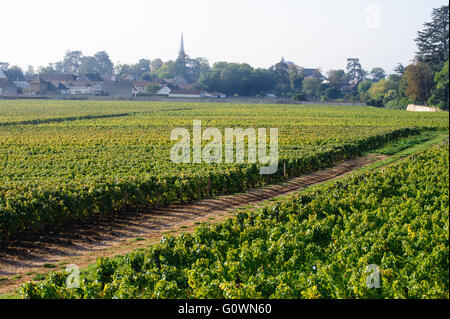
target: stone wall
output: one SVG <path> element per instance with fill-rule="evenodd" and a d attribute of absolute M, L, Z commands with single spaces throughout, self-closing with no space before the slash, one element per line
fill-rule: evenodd
<path fill-rule="evenodd" d="M 407 111 L 418 112 L 437 112 L 442 111 L 439 109 L 434 107 L 419 105 L 409 104 L 406 109 Z"/>

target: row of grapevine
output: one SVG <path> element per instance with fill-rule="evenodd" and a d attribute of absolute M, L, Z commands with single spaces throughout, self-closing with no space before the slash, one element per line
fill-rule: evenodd
<path fill-rule="evenodd" d="M 449 144 L 432 148 L 381 171 L 365 173 L 338 181 L 323 189 L 307 192 L 264 208 L 237 213 L 236 217 L 210 227 L 204 225 L 197 228 L 194 235 L 186 233 L 178 237 L 168 236 L 145 252 L 134 252 L 122 257 L 102 258 L 97 261 L 95 279 L 82 279 L 79 288 L 67 288 L 65 283 L 68 273 L 54 272 L 42 283 L 27 283 L 20 289 L 23 298 L 449 298 Z M 379 285 L 375 287 L 367 285 L 367 268 L 370 264 L 379 270 Z"/>
<path fill-rule="evenodd" d="M 38 185 L 31 183 L 12 184 L 7 187 L 0 187 L 0 245 L 6 245 L 9 240 L 21 232 L 39 233 L 62 228 L 74 222 L 91 218 L 101 215 L 117 212 L 125 208 L 145 208 L 166 205 L 176 202 L 189 202 L 213 195 L 245 191 L 250 187 L 259 186 L 326 167 L 343 160 L 360 155 L 363 152 L 380 146 L 395 139 L 421 132 L 416 128 L 404 128 L 337 145 L 331 145 L 313 153 L 281 158 L 277 174 L 260 176 L 257 164 L 249 165 L 232 165 L 224 169 L 209 170 L 205 168 L 193 174 L 181 173 L 165 174 L 158 172 L 145 178 L 141 176 L 135 178 L 128 176 L 119 176 L 113 179 L 95 178 L 87 182 L 76 183 L 51 181 L 39 181 Z"/>

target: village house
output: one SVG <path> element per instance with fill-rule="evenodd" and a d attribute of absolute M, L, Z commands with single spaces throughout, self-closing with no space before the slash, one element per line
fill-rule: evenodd
<path fill-rule="evenodd" d="M 171 90 L 171 91 L 168 95 L 169 98 L 200 98 L 205 97 L 205 93 L 199 90 L 184 90 L 181 89 L 177 90 Z"/>
<path fill-rule="evenodd" d="M 69 90 L 68 86 L 66 86 L 63 82 L 55 81 L 51 81 L 52 85 L 56 88 L 57 92 L 57 94 L 66 95 L 64 94 L 69 94 Z"/>
<path fill-rule="evenodd" d="M 139 94 L 143 94 L 147 93 L 147 87 L 150 85 L 157 85 L 161 86 L 161 83 L 156 81 L 152 81 L 136 80 L 137 81 L 132 81 L 131 83 L 133 87 L 133 93 L 134 95 Z"/>
<path fill-rule="evenodd" d="M 76 80 L 78 81 L 62 82 L 64 86 L 68 88 L 68 90 L 67 94 L 73 95 L 77 94 L 82 95 L 101 95 L 102 91 L 102 85 L 98 82 L 92 82 L 84 81 Z"/>
<path fill-rule="evenodd" d="M 43 81 L 52 82 L 58 82 L 56 81 L 66 82 L 75 81 L 79 78 L 75 75 L 71 74 L 41 74 L 39 75 L 34 78 L 38 77 L 42 79 Z"/>
<path fill-rule="evenodd" d="M 27 94 L 29 90 L 30 86 L 30 84 L 26 81 L 13 81 L 13 82 L 16 87 L 18 91 L 18 94 Z"/>
<path fill-rule="evenodd" d="M 29 89 L 29 94 L 34 95 L 57 94 L 57 89 L 52 83 L 52 82 L 44 80 L 41 76 L 37 76 L 29 82 L 30 86 Z"/>
<path fill-rule="evenodd" d="M 7 96 L 17 95 L 18 94 L 18 90 L 14 83 L 8 78 L 0 78 L 0 95 Z"/>
<path fill-rule="evenodd" d="M 131 97 L 133 94 L 133 88 L 132 84 L 128 81 L 118 80 L 120 81 L 105 81 L 102 86 L 102 95 L 105 95 L 113 97 Z"/>
<path fill-rule="evenodd" d="M 155 94 L 158 95 L 163 95 L 168 96 L 172 90 L 172 89 L 169 85 L 165 84 L 164 84 L 160 90 Z"/>

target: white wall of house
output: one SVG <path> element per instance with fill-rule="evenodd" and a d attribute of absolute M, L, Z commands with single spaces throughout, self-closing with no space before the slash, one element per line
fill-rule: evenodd
<path fill-rule="evenodd" d="M 171 89 L 169 87 L 165 86 L 164 86 L 156 93 L 159 95 L 169 95 L 171 91 Z"/>
<path fill-rule="evenodd" d="M 101 92 L 101 86 L 97 85 L 95 86 L 83 86 L 79 87 L 73 86 L 70 87 L 66 94 L 71 94 L 73 95 L 78 94 L 85 95 L 96 94 L 100 94 Z"/>
<path fill-rule="evenodd" d="M 168 97 L 179 98 L 197 98 L 204 97 L 204 95 L 198 94 L 172 94 L 172 93 L 168 95 Z"/>

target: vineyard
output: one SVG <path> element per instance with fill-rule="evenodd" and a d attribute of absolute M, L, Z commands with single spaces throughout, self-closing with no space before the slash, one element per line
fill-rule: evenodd
<path fill-rule="evenodd" d="M 100 101 L 0 101 L 0 227 L 0 245 L 4 246 L 20 232 L 40 233 L 66 227 L 72 223 L 132 209 L 159 207 L 176 202 L 187 202 L 220 194 L 245 191 L 249 188 L 279 181 L 325 167 L 378 147 L 396 139 L 430 130 L 448 130 L 448 113 L 419 114 L 363 107 L 224 104 Z M 171 130 L 178 127 L 192 129 L 192 119 L 201 119 L 205 126 L 222 129 L 228 127 L 279 128 L 279 169 L 276 174 L 261 177 L 257 164 L 175 164 L 170 161 L 170 149 L 173 143 L 170 139 Z"/>
<path fill-rule="evenodd" d="M 234 218 L 210 227 L 203 225 L 197 228 L 194 235 L 186 233 L 178 237 L 168 236 L 145 252 L 134 252 L 122 257 L 98 259 L 93 278 L 83 278 L 79 288 L 66 289 L 67 273 L 53 273 L 41 284 L 27 283 L 21 289 L 22 297 L 29 298 L 449 298 L 449 174 L 449 144 L 429 149 L 382 171 L 364 173 L 335 182 L 325 188 L 310 191 L 257 210 L 240 211 Z M 368 265 L 376 265 L 380 272 L 380 286 L 371 290 L 366 284 Z"/>

